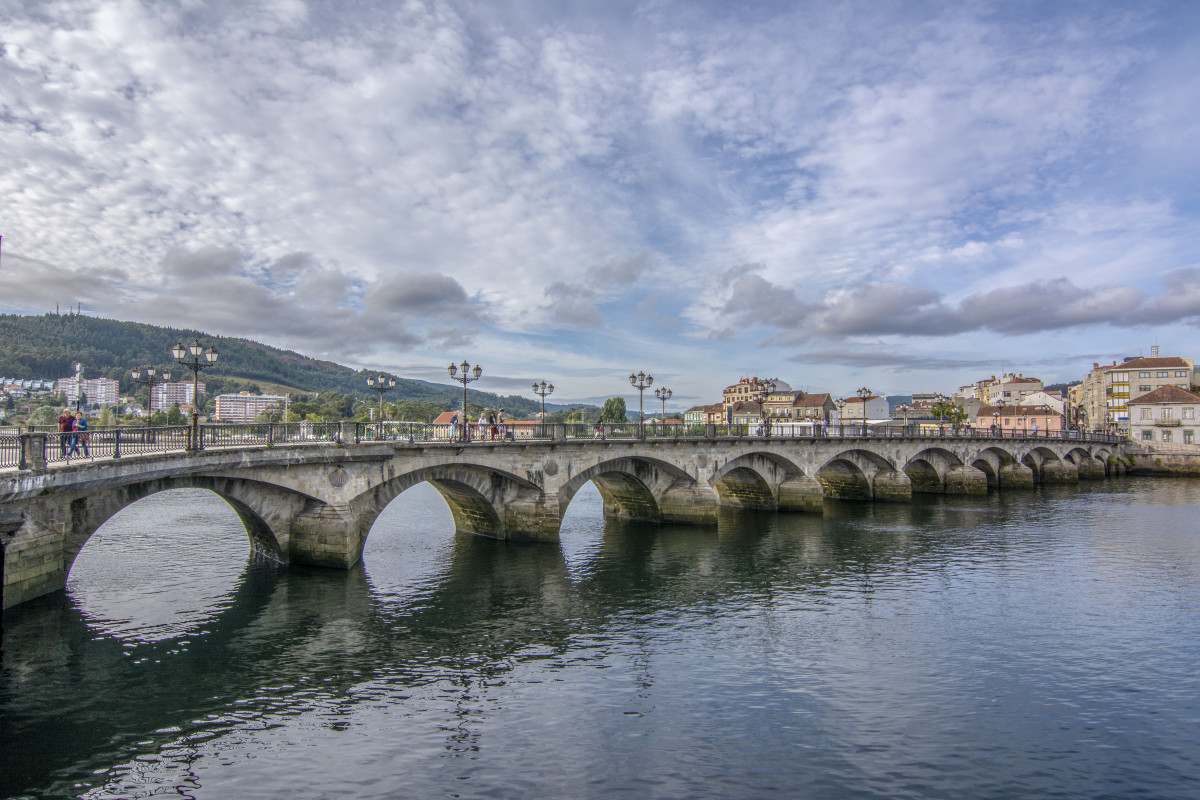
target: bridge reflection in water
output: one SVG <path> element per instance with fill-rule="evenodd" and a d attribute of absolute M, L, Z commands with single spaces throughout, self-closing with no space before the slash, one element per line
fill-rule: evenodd
<path fill-rule="evenodd" d="M 430 483 L 447 501 L 457 530 L 497 539 L 554 540 L 573 497 L 582 487 L 593 483 L 602 495 L 606 517 L 649 522 L 712 526 L 728 509 L 823 512 L 826 500 L 910 501 L 914 493 L 973 494 L 1105 476 L 1120 465 L 1120 444 L 1108 437 L 1076 438 L 892 435 L 796 438 L 704 437 L 581 439 L 571 437 L 482 443 L 395 440 L 343 442 L 232 446 L 187 453 L 155 453 L 0 474 L 0 540 L 4 545 L 4 604 L 6 608 L 64 587 L 74 556 L 103 522 L 136 500 L 167 489 L 202 488 L 218 494 L 237 512 L 257 553 L 284 563 L 347 568 L 358 563 L 371 525 L 397 495 L 417 484 Z"/>
<path fill-rule="evenodd" d="M 1056 590 L 1050 576 L 1081 557 L 1074 536 L 1126 504 L 1106 482 L 1040 497 L 1063 513 L 1053 537 L 1029 527 L 1035 516 L 1018 495 L 933 499 L 904 504 L 829 503 L 823 516 L 723 511 L 716 526 L 667 526 L 602 518 L 599 493 L 583 490 L 565 517 L 561 546 L 519 546 L 455 532 L 448 508 L 429 509 L 429 487 L 416 488 L 380 517 L 360 563 L 346 570 L 286 568 L 271 560 L 247 556 L 240 521 L 202 492 L 173 492 L 147 498 L 113 520 L 81 554 L 69 590 L 9 612 L 0 703 L 1 794 L 77 795 L 101 785 L 105 796 L 141 796 L 173 788 L 183 795 L 226 771 L 289 783 L 289 771 L 316 780 L 380 783 L 397 774 L 420 789 L 443 789 L 454 780 L 430 761 L 462 756 L 454 774 L 482 777 L 512 757 L 520 759 L 497 779 L 507 783 L 571 767 L 551 760 L 544 728 L 501 725 L 506 709 L 525 707 L 535 686 L 541 703 L 565 702 L 601 728 L 607 770 L 588 777 L 615 782 L 611 765 L 638 756 L 627 731 L 656 731 L 657 750 L 681 735 L 689 750 L 715 735 L 729 754 L 706 753 L 713 766 L 745 781 L 747 758 L 794 781 L 855 742 L 939 736 L 913 714 L 945 710 L 952 735 L 936 741 L 957 760 L 986 745 L 990 765 L 1019 763 L 1021 741 L 1052 748 L 1055 741 L 1031 727 L 1023 738 L 998 735 L 1033 713 L 996 670 L 1023 655 L 1020 637 L 999 643 L 973 623 L 998 602 L 1018 631 L 1042 618 L 1039 603 Z M 1121 652 L 1094 623 L 1115 603 L 1137 617 L 1138 604 L 1093 593 L 1078 611 L 1087 632 L 1053 664 L 1035 662 L 1030 682 L 1058 674 L 1066 687 L 1094 668 L 1106 687 L 1113 683 L 1113 664 L 1088 661 Z M 1140 559 L 1153 572 L 1166 557 L 1193 576 L 1200 565 L 1171 552 L 1149 558 L 1145 543 L 1135 537 L 1128 560 L 1107 543 L 1096 555 L 1126 581 Z M 1081 690 L 1076 711 L 1087 718 L 1127 701 L 1141 713 L 1159 691 L 1143 683 L 1137 697 L 1123 700 L 1124 688 Z M 703 677 L 707 660 L 721 672 L 692 705 L 676 705 L 678 658 L 695 664 L 682 674 Z M 359 748 L 352 775 L 300 766 L 337 746 Z M 754 718 L 770 732 L 740 750 L 737 709 L 764 704 Z M 782 691 L 798 729 L 781 729 L 768 708 Z M 844 789 L 859 785 L 871 759 L 857 761 L 840 779 Z M 120 602 L 97 602 L 113 577 L 129 583 Z M 678 781 L 649 763 L 643 776 L 626 763 L 630 783 L 644 777 Z M 180 613 L 183 623 L 169 631 L 155 603 Z M 946 768 L 926 789 L 974 772 Z M 1029 587 L 1043 587 L 1033 609 L 1017 602 Z M 1077 613 L 1067 604 L 1056 619 L 1056 637 Z M 555 681 L 564 679 L 585 695 L 556 696 Z M 1155 655 L 1173 648 L 1145 647 L 1137 651 L 1173 675 Z M 1172 525 L 1158 506 L 1149 515 L 1153 530 Z M 857 696 L 862 671 L 870 664 L 872 692 Z M 1093 753 L 1104 728 L 1080 730 Z M 1024 787 L 1028 796 L 1053 793 L 1053 783 Z M 1080 755 L 1072 755 L 1069 779 L 1081 781 Z M 893 753 L 880 756 L 880 770 L 899 769 Z M 154 557 L 170 566 L 157 575 L 145 569 Z M 595 744 L 591 738 L 563 731 L 562 740 Z M 1153 726 L 1173 717 L 1154 704 Z M 1135 736 L 1118 752 L 1123 759 L 1139 747 Z M 1125 520 L 1119 540 L 1141 535 Z M 145 559 L 133 564 L 127 553 L 140 545 Z M 202 589 L 218 577 L 224 594 Z M 359 728 L 354 743 L 333 738 Z M 935 698 L 949 690 L 961 707 Z M 1162 756 L 1164 741 L 1146 740 Z M 697 787 L 673 785 L 681 797 Z"/>

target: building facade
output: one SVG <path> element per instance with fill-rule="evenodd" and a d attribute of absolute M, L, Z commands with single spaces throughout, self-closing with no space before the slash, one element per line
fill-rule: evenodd
<path fill-rule="evenodd" d="M 1153 441 L 1186 444 L 1197 444 L 1196 434 L 1200 427 L 1200 396 L 1176 386 L 1167 385 L 1132 400 L 1127 404 L 1130 414 L 1130 437 L 1136 441 Z"/>
<path fill-rule="evenodd" d="M 994 426 L 1004 433 L 1021 432 L 1027 435 L 1048 432 L 1057 432 L 1063 430 L 1063 415 L 1046 405 L 1006 405 L 1001 407 L 984 405 L 980 407 L 971 424 L 978 431 L 994 430 Z"/>
<path fill-rule="evenodd" d="M 267 409 L 283 405 L 284 397 L 271 395 L 252 395 L 246 392 L 236 394 L 226 394 L 218 395 L 215 402 L 215 419 L 222 422 L 237 422 L 244 423 L 253 421 Z"/>
<path fill-rule="evenodd" d="M 194 406 L 196 391 L 201 396 L 206 395 L 206 388 L 203 381 L 195 385 L 190 381 L 179 381 L 156 384 L 150 390 L 150 405 L 151 411 L 166 411 L 176 405 L 183 406 Z"/>
<path fill-rule="evenodd" d="M 839 419 L 844 422 L 855 421 L 886 420 L 890 418 L 890 405 L 886 397 L 871 395 L 863 398 L 856 396 L 843 398 L 837 405 L 840 411 Z"/>
<path fill-rule="evenodd" d="M 1170 386 L 1188 391 L 1194 379 L 1194 359 L 1178 357 L 1130 358 L 1119 364 L 1103 365 L 1096 363 L 1084 380 L 1080 407 L 1081 423 L 1093 431 L 1113 430 L 1126 431 L 1130 429 L 1129 402 L 1166 386 Z"/>
<path fill-rule="evenodd" d="M 68 403 L 75 403 L 86 397 L 86 407 L 95 407 L 116 406 L 119 401 L 119 382 L 115 380 L 106 378 L 84 379 L 78 371 L 75 376 L 55 381 L 54 390 L 65 394 Z"/>

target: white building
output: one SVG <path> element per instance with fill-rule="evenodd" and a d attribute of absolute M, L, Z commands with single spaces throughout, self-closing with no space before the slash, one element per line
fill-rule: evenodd
<path fill-rule="evenodd" d="M 168 411 L 173 405 L 186 406 L 194 405 L 196 391 L 201 396 L 206 395 L 206 387 L 204 382 L 195 384 L 191 381 L 179 381 L 155 384 L 150 390 L 150 407 L 152 411 Z"/>
<path fill-rule="evenodd" d="M 238 394 L 224 394 L 216 396 L 214 419 L 223 422 L 252 422 L 262 413 L 268 409 L 282 405 L 284 401 L 283 396 L 265 395 L 252 395 L 247 392 L 242 392 Z"/>
<path fill-rule="evenodd" d="M 119 400 L 119 382 L 115 380 L 106 378 L 84 379 L 82 375 L 82 364 L 76 364 L 76 374 L 72 377 L 58 379 L 55 383 L 54 390 L 65 394 L 68 403 L 74 403 L 86 396 L 86 406 L 91 407 L 116 406 Z"/>
<path fill-rule="evenodd" d="M 1128 401 L 1130 436 L 1135 441 L 1155 441 L 1172 443 L 1197 444 L 1196 434 L 1200 426 L 1200 396 L 1172 385 L 1167 385 Z"/>
<path fill-rule="evenodd" d="M 845 398 L 838 402 L 839 418 L 841 422 L 860 421 L 887 421 L 890 417 L 890 405 L 886 397 L 871 395 L 865 398 L 854 396 Z"/>

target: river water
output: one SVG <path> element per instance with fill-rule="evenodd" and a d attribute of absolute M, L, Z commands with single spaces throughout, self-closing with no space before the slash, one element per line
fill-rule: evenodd
<path fill-rule="evenodd" d="M 0 665 L 0 797 L 414 798 L 869 798 L 1200 798 L 1200 482 L 1130 479 L 977 498 L 919 498 L 911 504 L 829 504 L 825 515 L 730 514 L 714 529 L 605 522 L 593 487 L 576 496 L 557 545 L 509 544 L 454 533 L 448 508 L 427 484 L 403 493 L 374 525 L 361 565 L 349 572 L 282 567 L 249 558 L 245 533 L 233 512 L 211 493 L 181 489 L 145 498 L 105 524 L 77 559 L 66 592 L 8 613 Z"/>

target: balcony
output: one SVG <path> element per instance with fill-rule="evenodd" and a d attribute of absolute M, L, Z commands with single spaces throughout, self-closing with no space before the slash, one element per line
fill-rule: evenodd
<path fill-rule="evenodd" d="M 1154 427 L 1178 427 L 1182 425 L 1182 420 L 1175 418 L 1171 418 L 1167 419 L 1154 420 Z"/>

